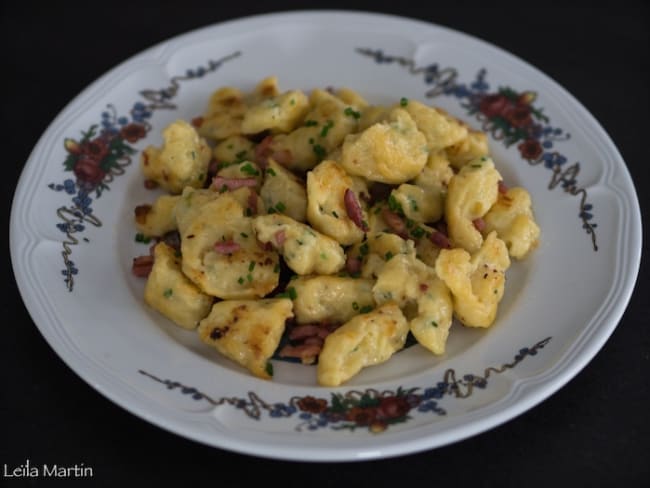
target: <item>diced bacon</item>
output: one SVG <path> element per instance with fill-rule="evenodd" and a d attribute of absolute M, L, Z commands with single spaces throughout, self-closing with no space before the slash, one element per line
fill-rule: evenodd
<path fill-rule="evenodd" d="M 285 166 L 291 164 L 293 161 L 293 156 L 290 150 L 286 149 L 279 150 L 275 150 L 272 148 L 273 136 L 269 135 L 260 141 L 255 148 L 254 160 L 257 164 L 264 169 L 268 166 L 268 162 L 269 158 L 280 164 Z"/>
<path fill-rule="evenodd" d="M 140 277 L 148 277 L 152 269 L 154 262 L 153 256 L 149 255 L 142 255 L 144 256 L 139 256 L 133 259 L 132 268 L 132 272 L 135 276 Z"/>
<path fill-rule="evenodd" d="M 367 224 L 363 219 L 363 215 L 361 206 L 359 202 L 355 193 L 349 188 L 346 188 L 344 195 L 344 201 L 346 208 L 347 213 L 350 218 L 355 224 L 359 228 L 364 232 L 368 232 L 369 228 Z"/>
<path fill-rule="evenodd" d="M 134 211 L 136 223 L 137 222 L 140 224 L 145 224 L 147 215 L 151 212 L 152 206 L 148 204 L 143 204 L 145 205 L 140 205 L 136 206 Z"/>
<path fill-rule="evenodd" d="M 314 324 L 305 324 L 303 325 L 298 325 L 291 329 L 288 336 L 290 340 L 299 340 L 304 339 L 308 337 L 318 336 L 322 329 L 328 332 L 327 328 Z"/>
<path fill-rule="evenodd" d="M 402 218 L 397 214 L 393 212 L 387 208 L 382 209 L 382 216 L 388 225 L 396 234 L 405 239 L 408 238 L 408 234 L 406 224 Z"/>
<path fill-rule="evenodd" d="M 421 283 L 419 286 L 420 291 L 425 292 L 428 290 L 429 286 L 425 283 Z"/>
<path fill-rule="evenodd" d="M 320 337 L 314 336 L 310 337 L 308 337 L 302 342 L 306 345 L 316 345 L 320 347 L 322 347 L 324 343 L 324 339 Z"/>
<path fill-rule="evenodd" d="M 268 165 L 268 158 L 271 153 L 271 145 L 273 137 L 269 135 L 260 141 L 255 148 L 254 157 L 257 164 L 264 168 Z"/>
<path fill-rule="evenodd" d="M 208 169 L 208 174 L 214 176 L 218 171 L 220 167 L 219 161 L 215 159 L 213 159 L 209 162 Z"/>
<path fill-rule="evenodd" d="M 430 239 L 434 244 L 441 248 L 448 249 L 452 247 L 448 237 L 443 233 L 439 231 L 436 231 L 431 234 Z"/>
<path fill-rule="evenodd" d="M 226 241 L 217 241 L 213 246 L 215 251 L 221 254 L 231 254 L 241 249 L 241 245 L 231 239 Z"/>
<path fill-rule="evenodd" d="M 290 357 L 299 358 L 303 364 L 312 364 L 320 352 L 323 347 L 313 344 L 303 344 L 295 346 L 289 345 L 284 346 L 279 352 L 279 357 Z"/>
<path fill-rule="evenodd" d="M 191 119 L 191 125 L 195 127 L 196 128 L 200 128 L 202 125 L 204 121 L 204 119 L 202 116 L 198 116 Z"/>
<path fill-rule="evenodd" d="M 503 180 L 499 180 L 498 185 L 498 189 L 499 193 L 504 194 L 506 194 L 508 190 L 508 187 Z"/>
<path fill-rule="evenodd" d="M 246 187 L 254 187 L 257 185 L 257 181 L 254 177 L 248 178 L 226 178 L 219 176 L 214 176 L 212 183 L 213 188 L 217 190 L 217 191 L 221 191 L 224 187 L 231 191 L 239 188 Z"/>
<path fill-rule="evenodd" d="M 155 189 L 159 186 L 157 182 L 155 181 L 150 179 L 146 179 L 144 182 L 144 186 L 145 188 L 150 190 Z"/>
<path fill-rule="evenodd" d="M 346 270 L 351 274 L 356 274 L 361 272 L 362 264 L 362 260 L 359 256 L 355 256 L 349 255 L 346 260 Z"/>
<path fill-rule="evenodd" d="M 274 235 L 274 240 L 277 246 L 278 247 L 282 247 L 286 239 L 286 234 L 284 230 L 278 230 Z"/>
<path fill-rule="evenodd" d="M 293 157 L 291 151 L 287 149 L 276 151 L 271 152 L 271 158 L 278 163 L 284 166 L 290 165 L 293 161 Z"/>
<path fill-rule="evenodd" d="M 477 218 L 476 220 L 475 218 L 472 222 L 474 226 L 479 232 L 483 232 L 486 226 L 486 224 L 485 220 L 481 218 Z"/>

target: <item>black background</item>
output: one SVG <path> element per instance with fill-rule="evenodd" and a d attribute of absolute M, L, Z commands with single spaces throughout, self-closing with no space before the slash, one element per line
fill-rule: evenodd
<path fill-rule="evenodd" d="M 0 465 L 17 466 L 29 459 L 31 464 L 91 465 L 94 479 L 67 480 L 66 486 L 132 486 L 179 485 L 249 486 L 257 480 L 282 486 L 379 486 L 424 484 L 446 486 L 642 486 L 650 481 L 650 430 L 649 423 L 650 323 L 648 264 L 643 262 L 634 295 L 620 324 L 602 350 L 569 384 L 530 411 L 486 433 L 436 450 L 389 459 L 358 463 L 313 463 L 276 461 L 241 455 L 201 445 L 147 424 L 104 398 L 83 381 L 60 360 L 42 338 L 23 305 L 12 274 L 7 237 L 3 262 L 2 331 L 0 338 Z M 647 8 L 619 3 L 617 9 L 559 8 L 540 2 L 500 9 L 458 4 L 457 8 L 443 7 L 441 2 L 427 2 L 419 7 L 365 2 L 330 3 L 274 2 L 257 8 L 245 2 L 183 2 L 172 3 L 87 2 L 73 7 L 38 7 L 25 2 L 2 3 L 1 26 L 2 133 L 0 154 L 4 228 L 8 230 L 12 195 L 26 159 L 48 124 L 83 88 L 124 59 L 156 43 L 198 27 L 254 13 L 316 7 L 373 10 L 426 20 L 460 30 L 488 41 L 528 61 L 568 89 L 598 119 L 618 147 L 634 179 L 643 213 L 648 213 L 648 113 L 649 18 Z M 0 479 L 0 486 L 49 485 L 50 479 Z"/>

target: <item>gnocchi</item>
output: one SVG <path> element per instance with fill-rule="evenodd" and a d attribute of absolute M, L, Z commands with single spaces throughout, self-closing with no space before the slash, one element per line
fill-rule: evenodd
<path fill-rule="evenodd" d="M 152 254 L 134 259 L 134 274 L 145 277 L 144 300 L 147 305 L 182 328 L 193 331 L 201 341 L 255 377 L 268 380 L 273 376 L 272 359 L 279 357 L 297 358 L 304 365 L 316 363 L 316 379 L 321 386 L 335 387 L 345 383 L 367 367 L 385 362 L 404 347 L 409 336 L 433 355 L 443 356 L 452 326 L 489 328 L 496 319 L 511 261 L 526 258 L 538 244 L 541 231 L 534 217 L 531 195 L 522 187 L 507 189 L 489 153 L 487 134 L 471 128 L 442 109 L 404 98 L 394 105 L 374 105 L 350 88 L 281 91 L 275 75 L 262 80 L 249 92 L 228 85 L 214 90 L 202 115 L 189 122 L 177 120 L 164 129 L 162 147 L 147 146 L 141 155 L 142 176 L 157 183 L 162 192 L 153 202 L 136 206 L 134 222 L 140 241 L 155 239 Z"/>

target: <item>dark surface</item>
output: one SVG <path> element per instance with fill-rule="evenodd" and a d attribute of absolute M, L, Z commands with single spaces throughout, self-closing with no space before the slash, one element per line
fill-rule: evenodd
<path fill-rule="evenodd" d="M 440 449 L 386 460 L 338 465 L 283 462 L 244 456 L 207 447 L 161 430 L 126 412 L 93 390 L 58 358 L 32 323 L 15 285 L 5 238 L 3 312 L 5 317 L 0 348 L 0 469 L 26 463 L 71 465 L 83 463 L 93 468 L 94 479 L 70 480 L 66 486 L 155 486 L 167 481 L 164 486 L 249 486 L 259 478 L 275 486 L 347 486 L 435 484 L 441 486 L 642 486 L 650 480 L 649 372 L 650 368 L 650 295 L 647 260 L 642 265 L 637 287 L 622 321 L 600 353 L 569 384 L 531 410 L 494 430 Z M 195 6 L 186 1 L 167 6 L 134 7 L 112 2 L 94 2 L 74 8 L 34 7 L 22 2 L 2 6 L 2 95 L 4 229 L 8 229 L 11 199 L 23 165 L 37 140 L 57 113 L 89 83 L 132 54 L 177 34 L 223 20 L 265 11 L 304 8 L 304 3 L 273 3 L 277 8 L 254 9 L 239 1 L 239 7 Z M 642 8 L 598 9 L 554 9 L 540 3 L 533 10 L 514 7 L 504 10 L 436 7 L 441 2 L 427 2 L 430 7 L 390 9 L 356 3 L 326 4 L 330 8 L 373 9 L 427 20 L 478 36 L 525 59 L 564 86 L 599 120 L 624 156 L 637 188 L 643 213 L 648 213 L 648 78 L 648 11 Z M 47 485 L 46 479 L 0 479 L 0 486 Z"/>

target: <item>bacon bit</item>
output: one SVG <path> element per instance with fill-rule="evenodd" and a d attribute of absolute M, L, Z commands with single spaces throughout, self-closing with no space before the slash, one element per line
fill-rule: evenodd
<path fill-rule="evenodd" d="M 359 228 L 364 232 L 368 232 L 369 228 L 367 224 L 363 219 L 362 209 L 358 200 L 355 193 L 349 188 L 346 188 L 344 195 L 344 201 L 346 208 L 347 213 L 350 218 L 355 224 Z"/>
<path fill-rule="evenodd" d="M 320 326 L 315 324 L 306 324 L 293 327 L 289 333 L 288 338 L 293 341 L 294 340 L 300 340 L 305 339 L 309 337 L 320 336 L 320 332 L 324 330 L 329 334 L 329 330 L 325 327 Z"/>
<path fill-rule="evenodd" d="M 448 249 L 452 247 L 448 237 L 443 233 L 439 231 L 431 233 L 430 239 L 434 244 L 441 248 Z"/>
<path fill-rule="evenodd" d="M 255 148 L 254 155 L 255 162 L 264 168 L 268 165 L 268 158 L 272 152 L 271 145 L 273 137 L 269 135 L 260 141 Z"/>
<path fill-rule="evenodd" d="M 251 188 L 247 201 L 248 208 L 251 210 L 251 215 L 256 215 L 258 212 L 258 195 L 256 191 L 252 189 Z"/>
<path fill-rule="evenodd" d="M 296 346 L 288 345 L 284 346 L 279 352 L 279 357 L 290 357 L 299 358 L 303 364 L 313 364 L 316 358 L 323 347 L 313 344 L 302 344 Z"/>
<path fill-rule="evenodd" d="M 499 193 L 504 194 L 506 194 L 508 190 L 508 187 L 503 180 L 499 180 L 498 185 L 498 189 Z"/>
<path fill-rule="evenodd" d="M 142 159 L 144 167 L 149 165 L 149 158 L 147 153 L 146 152 L 142 152 Z"/>
<path fill-rule="evenodd" d="M 143 204 L 145 205 L 140 205 L 136 206 L 134 211 L 135 217 L 136 222 L 142 225 L 145 225 L 147 215 L 151 212 L 152 206 L 148 204 Z"/>
<path fill-rule="evenodd" d="M 159 186 L 157 182 L 153 180 L 149 179 L 145 179 L 144 183 L 144 187 L 147 189 L 151 190 L 155 189 Z"/>
<path fill-rule="evenodd" d="M 284 230 L 278 230 L 274 235 L 274 239 L 277 246 L 277 247 L 281 247 L 284 243 L 286 239 L 286 234 Z"/>
<path fill-rule="evenodd" d="M 400 216 L 392 211 L 385 207 L 382 211 L 382 216 L 385 221 L 390 228 L 398 235 L 404 239 L 408 239 L 408 234 L 406 224 Z"/>
<path fill-rule="evenodd" d="M 272 158 L 278 163 L 284 166 L 290 165 L 293 161 L 293 157 L 291 151 L 287 149 L 284 149 L 279 151 L 274 151 L 272 154 Z"/>
<path fill-rule="evenodd" d="M 351 274 L 361 273 L 362 263 L 362 259 L 358 256 L 353 256 L 349 255 L 346 260 L 346 270 Z"/>
<path fill-rule="evenodd" d="M 303 343 L 306 345 L 316 345 L 320 347 L 322 347 L 324 343 L 324 339 L 316 336 L 312 336 L 305 339 Z"/>
<path fill-rule="evenodd" d="M 472 221 L 473 224 L 477 231 L 481 232 L 485 229 L 486 225 L 485 219 L 481 218 L 477 218 Z"/>
<path fill-rule="evenodd" d="M 202 125 L 204 121 L 204 119 L 202 116 L 198 116 L 191 119 L 191 124 L 196 128 L 200 128 Z"/>
<path fill-rule="evenodd" d="M 423 283 L 422 282 L 419 286 L 420 291 L 425 292 L 428 290 L 429 286 L 427 284 Z"/>
<path fill-rule="evenodd" d="M 148 277 L 152 269 L 154 262 L 153 256 L 149 255 L 144 255 L 133 258 L 132 268 L 132 272 L 135 276 L 140 277 Z"/>
<path fill-rule="evenodd" d="M 254 178 L 227 178 L 219 176 L 215 176 L 212 181 L 212 187 L 218 191 L 221 190 L 224 186 L 229 190 L 235 190 L 239 188 L 246 187 L 255 187 L 257 184 L 257 180 Z"/>
<path fill-rule="evenodd" d="M 219 161 L 215 159 L 211 159 L 208 166 L 208 174 L 213 176 L 217 173 L 220 168 L 219 167 Z"/>
<path fill-rule="evenodd" d="M 213 246 L 215 251 L 221 254 L 231 254 L 241 249 L 240 244 L 231 240 L 226 241 L 217 241 Z"/>

